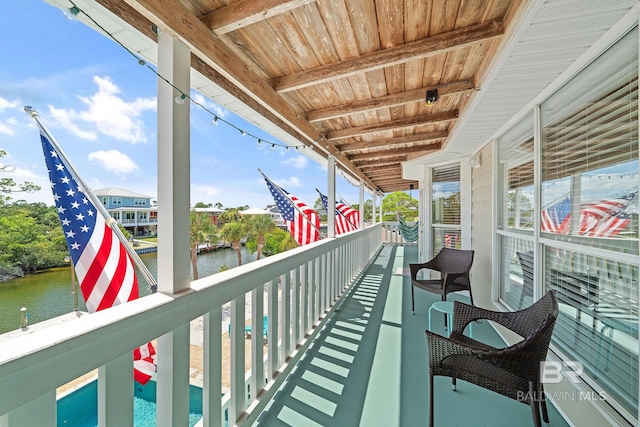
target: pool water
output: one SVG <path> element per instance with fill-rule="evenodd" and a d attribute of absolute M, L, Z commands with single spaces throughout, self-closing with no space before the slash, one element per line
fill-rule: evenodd
<path fill-rule="evenodd" d="M 65 396 L 57 401 L 57 427 L 97 427 L 98 423 L 97 416 L 97 380 L 95 380 Z M 134 427 L 156 427 L 156 385 L 155 381 L 149 381 L 146 385 L 134 384 Z M 202 417 L 202 388 L 190 385 L 189 427 L 193 427 Z"/>

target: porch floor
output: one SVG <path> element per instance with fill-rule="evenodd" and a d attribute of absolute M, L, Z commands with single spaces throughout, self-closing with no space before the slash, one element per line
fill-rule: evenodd
<path fill-rule="evenodd" d="M 440 297 L 416 288 L 416 314 L 411 314 L 411 291 L 408 264 L 417 261 L 417 246 L 384 246 L 367 270 L 348 293 L 293 372 L 289 376 L 255 424 L 267 426 L 426 426 L 428 417 L 427 379 L 428 375 L 426 341 L 424 332 L 428 325 L 428 307 Z M 435 377 L 435 424 L 441 426 L 496 426 L 533 425 L 530 408 L 526 405 L 462 381 L 458 381 L 458 392 L 451 391 L 449 378 Z M 474 337 L 492 345 L 503 346 L 502 341 L 489 324 L 474 324 Z M 562 426 L 568 425 L 553 406 L 549 404 L 550 426 Z M 433 318 L 433 330 L 444 332 L 444 314 Z M 469 301 L 466 297 L 455 295 L 447 299 Z"/>

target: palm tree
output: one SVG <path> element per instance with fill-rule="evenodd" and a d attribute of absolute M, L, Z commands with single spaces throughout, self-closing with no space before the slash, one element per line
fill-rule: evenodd
<path fill-rule="evenodd" d="M 221 237 L 226 241 L 231 241 L 232 248 L 236 250 L 238 258 L 238 266 L 242 265 L 242 257 L 240 249 L 240 242 L 242 238 L 246 237 L 247 233 L 247 228 L 244 222 L 240 221 L 233 221 L 225 224 L 220 231 Z"/>
<path fill-rule="evenodd" d="M 266 242 L 265 236 L 276 228 L 275 222 L 267 215 L 252 215 L 247 221 L 247 225 L 249 234 L 256 237 L 257 245 L 257 260 L 261 259 L 261 255 Z"/>
<path fill-rule="evenodd" d="M 216 229 L 209 216 L 205 214 L 198 214 L 195 210 L 191 210 L 190 215 L 190 235 L 191 259 L 194 281 L 199 278 L 197 266 L 197 248 L 199 244 L 211 241 L 217 242 L 218 238 L 216 233 Z"/>

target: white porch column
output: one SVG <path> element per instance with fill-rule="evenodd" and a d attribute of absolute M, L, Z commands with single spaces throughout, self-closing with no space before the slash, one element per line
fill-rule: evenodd
<path fill-rule="evenodd" d="M 190 135 L 189 120 L 190 104 L 187 98 L 183 104 L 177 104 L 174 100 L 180 93 L 189 94 L 190 84 L 190 51 L 167 33 L 160 31 L 158 37 L 158 72 L 180 90 L 175 89 L 162 79 L 158 79 L 158 239 L 158 292 L 174 294 L 189 288 L 190 280 L 189 271 L 190 173 Z M 189 384 L 189 327 L 186 325 L 158 338 L 157 359 L 158 368 L 157 409 L 157 426 L 163 427 L 188 425 Z"/>
<path fill-rule="evenodd" d="M 358 228 L 363 229 L 364 227 L 364 205 L 365 201 L 364 194 L 364 182 L 360 181 L 359 192 L 359 205 L 360 219 L 360 223 L 358 224 Z"/>
<path fill-rule="evenodd" d="M 375 192 L 373 192 L 372 197 L 372 225 L 375 225 L 376 223 L 376 209 L 377 197 L 377 193 Z"/>
<path fill-rule="evenodd" d="M 327 159 L 328 162 L 327 167 L 328 186 L 327 203 L 327 237 L 331 238 L 335 237 L 335 205 L 336 199 L 335 195 L 336 189 L 336 176 L 335 160 L 333 156 L 329 155 Z"/>

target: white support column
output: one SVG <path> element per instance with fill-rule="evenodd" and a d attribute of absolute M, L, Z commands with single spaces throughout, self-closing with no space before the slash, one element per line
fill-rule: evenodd
<path fill-rule="evenodd" d="M 360 181 L 359 192 L 359 203 L 360 221 L 358 225 L 359 230 L 364 228 L 364 203 L 365 205 L 364 191 L 365 187 L 364 186 L 364 182 Z"/>
<path fill-rule="evenodd" d="M 375 225 L 376 223 L 376 208 L 377 198 L 377 194 L 375 191 L 372 195 L 372 225 Z"/>
<path fill-rule="evenodd" d="M 190 139 L 189 118 L 190 104 L 187 98 L 183 104 L 178 104 L 173 100 L 181 93 L 161 79 L 158 80 L 158 226 L 161 231 L 158 237 L 158 292 L 172 294 L 187 289 L 190 283 L 189 269 L 190 173 Z M 190 51 L 173 38 L 170 34 L 160 31 L 158 38 L 158 72 L 185 93 L 189 94 L 190 82 Z"/>
<path fill-rule="evenodd" d="M 467 162 L 460 162 L 460 174 L 461 208 L 461 249 L 468 250 L 472 248 L 471 240 L 472 204 L 472 169 Z"/>
<path fill-rule="evenodd" d="M 133 360 L 133 353 L 130 352 L 98 368 L 98 427 L 133 427 L 133 407 L 134 389 L 132 372 Z"/>
<path fill-rule="evenodd" d="M 189 116 L 190 106 L 187 98 L 183 104 L 174 103 L 174 98 L 182 93 L 189 94 L 190 84 L 190 51 L 167 33 L 160 31 L 158 37 L 158 72 L 181 91 L 179 91 L 162 79 L 158 79 L 158 225 L 161 230 L 158 242 L 158 292 L 174 294 L 189 288 L 190 283 L 189 268 L 190 142 Z M 163 336 L 158 338 L 157 359 L 158 368 L 157 409 L 158 427 L 188 426 L 189 392 L 189 324 L 185 325 Z"/>
<path fill-rule="evenodd" d="M 329 155 L 327 159 L 327 175 L 328 179 L 327 210 L 327 237 L 331 238 L 335 237 L 335 209 L 336 199 L 335 195 L 336 191 L 336 176 L 335 160 L 333 156 Z"/>
<path fill-rule="evenodd" d="M 10 412 L 0 416 L 0 427 L 46 426 L 56 426 L 56 392 L 53 390 Z"/>

